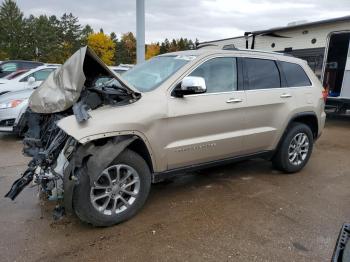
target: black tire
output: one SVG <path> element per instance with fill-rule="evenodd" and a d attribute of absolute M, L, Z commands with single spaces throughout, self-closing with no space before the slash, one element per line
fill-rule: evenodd
<path fill-rule="evenodd" d="M 91 189 L 90 182 L 90 177 L 87 169 L 83 168 L 80 176 L 79 183 L 74 189 L 73 198 L 73 207 L 77 216 L 83 221 L 90 224 L 103 227 L 117 224 L 126 221 L 132 217 L 142 208 L 145 203 L 149 193 L 151 185 L 151 173 L 147 164 L 143 158 L 133 151 L 126 149 L 109 165 L 122 164 L 127 165 L 133 168 L 138 173 L 140 184 L 139 191 L 134 202 L 125 210 L 119 214 L 114 213 L 110 215 L 103 214 L 96 210 L 91 201 L 90 194 Z"/>
<path fill-rule="evenodd" d="M 302 123 L 294 122 L 288 128 L 281 141 L 276 153 L 272 159 L 273 166 L 277 169 L 286 173 L 295 173 L 301 170 L 305 166 L 309 159 L 311 155 L 313 147 L 313 135 L 310 127 Z M 308 139 L 309 143 L 308 151 L 305 159 L 301 160 L 300 164 L 292 164 L 289 158 L 289 153 L 288 151 L 293 139 L 296 135 L 301 133 L 306 135 Z"/>

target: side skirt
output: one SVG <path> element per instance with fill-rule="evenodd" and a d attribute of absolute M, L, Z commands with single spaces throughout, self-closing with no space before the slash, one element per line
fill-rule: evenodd
<path fill-rule="evenodd" d="M 164 172 L 153 173 L 152 176 L 152 183 L 156 183 L 164 181 L 164 180 L 183 175 L 188 172 L 192 172 L 198 170 L 204 169 L 212 167 L 224 165 L 241 161 L 256 158 L 271 159 L 274 153 L 274 151 L 262 151 L 257 153 L 240 156 L 239 156 L 212 161 L 183 167 L 173 169 L 164 171 Z"/>

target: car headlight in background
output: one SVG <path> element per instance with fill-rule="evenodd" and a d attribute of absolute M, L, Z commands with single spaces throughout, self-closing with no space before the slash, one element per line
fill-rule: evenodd
<path fill-rule="evenodd" d="M 21 104 L 24 100 L 25 102 L 25 99 L 17 99 L 15 100 L 8 101 L 6 102 L 0 103 L 0 109 L 3 109 L 14 108 Z"/>

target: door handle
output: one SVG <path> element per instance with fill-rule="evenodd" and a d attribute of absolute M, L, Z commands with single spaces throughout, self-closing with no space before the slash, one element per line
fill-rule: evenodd
<path fill-rule="evenodd" d="M 280 97 L 283 98 L 288 98 L 292 97 L 292 95 L 288 93 L 283 93 L 285 94 L 281 94 Z"/>
<path fill-rule="evenodd" d="M 243 101 L 242 99 L 238 98 L 231 98 L 227 100 L 226 103 L 239 103 Z"/>

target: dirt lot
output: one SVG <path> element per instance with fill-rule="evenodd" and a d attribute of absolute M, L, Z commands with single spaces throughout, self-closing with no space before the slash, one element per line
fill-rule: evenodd
<path fill-rule="evenodd" d="M 109 228 L 96 228 L 80 223 L 76 217 L 67 217 L 57 222 L 52 221 L 52 204 L 38 201 L 36 188 L 28 188 L 13 202 L 5 198 L 0 198 L 0 261 L 68 261 L 74 260 L 133 261 L 330 261 L 337 236 L 342 223 L 350 220 L 350 119 L 328 119 L 324 133 L 317 143 L 310 161 L 303 172 L 293 175 L 286 175 L 272 170 L 269 162 L 258 160 L 244 162 L 219 168 L 209 169 L 177 179 L 172 183 L 155 185 L 144 209 L 133 219 L 123 224 Z M 27 159 L 21 156 L 21 142 L 11 135 L 1 135 L 0 140 L 0 196 L 4 195 L 20 172 L 24 170 Z"/>

